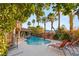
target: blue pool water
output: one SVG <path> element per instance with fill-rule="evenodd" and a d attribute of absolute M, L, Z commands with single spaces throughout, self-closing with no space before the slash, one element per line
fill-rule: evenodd
<path fill-rule="evenodd" d="M 33 36 L 30 37 L 26 39 L 28 40 L 25 40 L 26 43 L 30 45 L 36 45 L 47 44 L 51 42 L 52 41 L 46 40 L 44 39 L 39 37 Z"/>

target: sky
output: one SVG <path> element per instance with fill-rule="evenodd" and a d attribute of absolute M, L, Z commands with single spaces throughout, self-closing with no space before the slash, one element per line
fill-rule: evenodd
<path fill-rule="evenodd" d="M 69 16 L 68 15 L 66 16 L 62 15 L 62 14 L 61 12 L 60 19 L 60 26 L 65 25 L 65 26 L 69 31 L 69 26 L 70 28 L 69 23 Z M 28 25 L 27 24 L 29 20 L 31 22 L 31 26 L 33 26 L 32 21 L 34 18 L 36 21 L 36 16 L 35 15 L 31 15 L 29 19 L 24 23 L 22 24 L 22 28 L 28 28 Z M 77 28 L 75 29 L 79 28 L 79 21 L 77 16 L 74 16 L 73 24 L 73 28 Z M 46 24 L 46 30 L 51 30 L 51 24 L 52 23 L 48 22 Z M 49 9 L 51 10 L 44 10 L 45 14 L 44 16 L 47 16 L 52 10 L 52 8 Z M 53 26 L 54 26 L 55 29 L 57 29 L 58 25 L 58 21 L 55 21 Z M 44 24 L 42 23 L 39 24 L 41 25 L 39 26 L 44 27 Z M 35 22 L 34 26 L 37 26 L 37 22 Z"/>

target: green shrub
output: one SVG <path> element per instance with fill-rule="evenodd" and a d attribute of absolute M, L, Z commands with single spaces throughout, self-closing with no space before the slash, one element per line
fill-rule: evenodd
<path fill-rule="evenodd" d="M 31 32 L 33 35 L 37 35 L 43 33 L 44 33 L 44 29 L 38 26 L 36 27 L 31 27 L 29 28 L 33 31 Z"/>
<path fill-rule="evenodd" d="M 57 33 L 53 35 L 53 38 L 58 40 L 60 38 L 62 34 L 61 33 Z"/>
<path fill-rule="evenodd" d="M 72 37 L 67 33 L 66 32 L 62 33 L 58 33 L 54 34 L 53 38 L 54 36 L 54 39 L 61 40 L 67 40 L 71 41 Z"/>
<path fill-rule="evenodd" d="M 63 40 L 67 40 L 71 41 L 72 39 L 72 37 L 67 33 L 63 33 L 61 39 Z"/>
<path fill-rule="evenodd" d="M 40 28 L 40 26 L 36 26 L 36 28 Z"/>
<path fill-rule="evenodd" d="M 0 36 L 0 56 L 6 56 L 8 52 L 8 46 L 6 40 L 4 39 Z"/>

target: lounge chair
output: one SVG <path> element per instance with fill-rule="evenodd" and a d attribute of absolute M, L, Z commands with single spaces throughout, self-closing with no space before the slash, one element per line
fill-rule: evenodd
<path fill-rule="evenodd" d="M 64 42 L 58 43 L 47 45 L 49 46 L 56 47 L 54 48 L 59 48 L 59 49 L 64 47 L 66 43 L 70 42 L 67 40 L 62 41 Z"/>
<path fill-rule="evenodd" d="M 78 53 L 79 52 L 77 46 L 76 44 L 79 42 L 79 39 L 76 40 L 72 42 L 68 42 L 65 46 L 67 50 L 68 50 L 71 55 L 78 55 L 79 55 L 79 53 L 77 54 L 76 54 L 75 49 Z M 71 48 L 73 52 L 73 53 L 70 52 L 72 51 L 68 48 Z"/>
<path fill-rule="evenodd" d="M 65 46 L 69 41 L 68 40 L 64 40 L 64 41 L 60 43 L 53 44 L 47 45 L 49 46 L 60 49 L 63 51 L 64 55 L 66 55 L 64 51 Z"/>

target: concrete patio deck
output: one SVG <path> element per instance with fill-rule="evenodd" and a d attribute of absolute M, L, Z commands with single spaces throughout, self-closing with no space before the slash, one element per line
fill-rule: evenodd
<path fill-rule="evenodd" d="M 46 45 L 29 45 L 25 43 L 27 42 L 21 42 L 18 47 L 19 48 L 15 48 L 13 49 L 8 52 L 8 56 L 64 56 L 64 55 L 63 51 L 53 47 L 50 47 Z M 51 42 L 55 43 L 58 42 L 54 40 Z M 71 55 L 67 52 L 66 52 L 68 56 Z"/>

